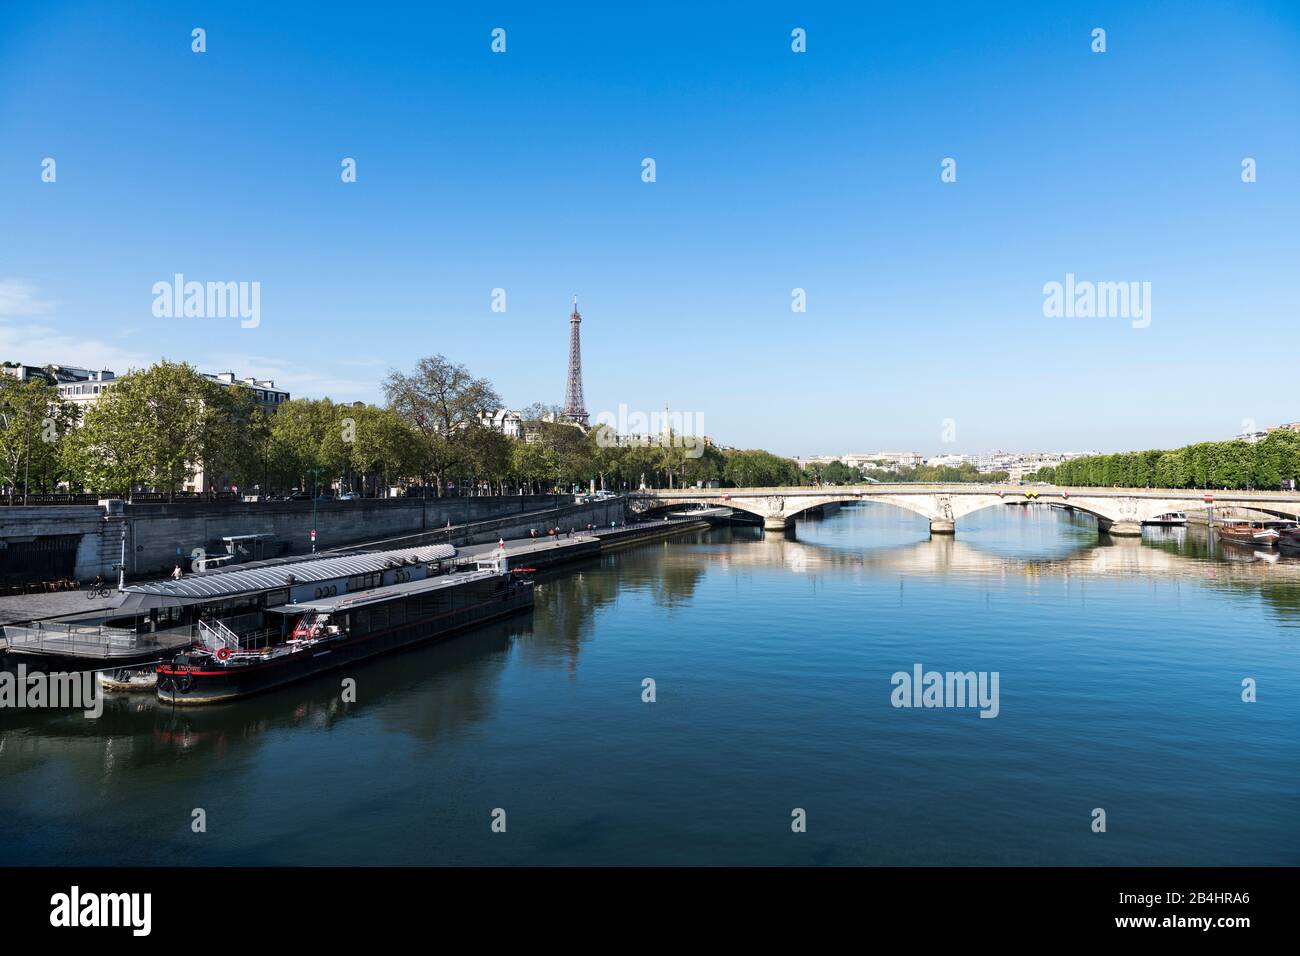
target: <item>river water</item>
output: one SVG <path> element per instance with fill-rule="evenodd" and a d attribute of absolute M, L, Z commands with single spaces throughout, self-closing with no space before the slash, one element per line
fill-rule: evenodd
<path fill-rule="evenodd" d="M 148 696 L 110 700 L 99 721 L 65 713 L 0 711 L 0 864 L 1208 864 L 1300 864 L 1300 562 L 1215 548 L 1201 529 L 1149 529 L 1143 539 L 1099 543 L 1091 520 L 1043 507 L 990 509 L 960 520 L 956 538 L 929 538 L 924 521 L 886 506 L 865 505 L 797 523 L 792 537 L 728 527 L 626 550 L 540 575 L 534 614 L 243 702 L 193 711 L 167 709 Z M 977 707 L 893 707 L 891 675 L 922 670 L 998 673 L 997 717 L 982 718 Z M 357 680 L 357 703 L 340 702 L 341 677 Z M 1257 701 L 1242 701 L 1245 679 L 1255 681 Z M 1106 832 L 1093 832 L 1094 810 L 1105 811 Z M 807 832 L 793 832 L 794 811 L 802 809 Z M 194 833 L 195 809 L 203 809 L 207 831 Z"/>

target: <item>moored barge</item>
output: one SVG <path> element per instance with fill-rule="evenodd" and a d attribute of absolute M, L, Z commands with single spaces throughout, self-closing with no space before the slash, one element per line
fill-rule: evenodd
<path fill-rule="evenodd" d="M 478 562 L 475 570 L 435 575 L 427 578 L 265 608 L 259 615 L 245 615 L 237 629 L 215 621 L 200 624 L 201 644 L 157 668 L 156 694 L 161 701 L 178 705 L 197 705 L 231 700 L 275 688 L 394 650 L 437 639 L 459 631 L 533 607 L 533 583 L 522 571 L 510 571 L 505 556 Z"/>
<path fill-rule="evenodd" d="M 1228 543 L 1257 548 L 1270 548 L 1279 540 L 1280 532 L 1265 522 L 1253 520 L 1234 520 L 1230 519 L 1215 527 L 1220 540 Z"/>

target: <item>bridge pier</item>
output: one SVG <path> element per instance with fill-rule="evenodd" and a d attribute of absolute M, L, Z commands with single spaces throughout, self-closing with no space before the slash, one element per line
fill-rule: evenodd
<path fill-rule="evenodd" d="M 931 535 L 941 534 L 942 535 L 951 535 L 955 534 L 955 523 L 953 520 L 941 519 L 930 519 L 930 531 Z"/>
<path fill-rule="evenodd" d="M 764 532 L 783 533 L 786 527 L 786 519 L 782 516 L 765 516 L 763 520 Z"/>
<path fill-rule="evenodd" d="M 1140 537 L 1142 526 L 1140 522 L 1129 520 L 1122 520 L 1113 522 L 1099 522 L 1101 532 L 1114 537 Z"/>

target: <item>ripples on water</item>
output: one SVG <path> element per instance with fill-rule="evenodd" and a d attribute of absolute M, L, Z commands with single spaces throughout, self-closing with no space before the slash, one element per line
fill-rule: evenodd
<path fill-rule="evenodd" d="M 1142 539 L 1100 544 L 1091 520 L 1040 507 L 987 510 L 960 520 L 957 537 L 928 539 L 924 521 L 886 506 L 862 506 L 798 523 L 793 540 L 738 527 L 618 552 L 542 576 L 535 614 L 247 701 L 193 712 L 168 710 L 149 698 L 111 701 L 102 720 L 0 712 L 0 863 L 433 864 L 1294 864 L 1300 860 L 1297 658 L 1300 562 L 1214 548 L 1200 529 L 1149 529 Z M 1000 672 L 1000 716 L 981 720 L 975 710 L 892 708 L 890 676 L 917 663 L 928 669 Z M 357 679 L 359 703 L 338 702 L 340 677 Z M 194 807 L 208 811 L 208 833 L 189 832 Z M 1258 703 L 1240 701 L 1244 677 L 1258 680 Z M 1107 810 L 1108 833 L 1089 831 L 1094 807 Z M 808 833 L 790 832 L 794 807 L 807 810 Z M 490 833 L 490 813 L 507 810 L 507 834 Z M 640 701 L 645 677 L 657 681 L 657 703 Z"/>

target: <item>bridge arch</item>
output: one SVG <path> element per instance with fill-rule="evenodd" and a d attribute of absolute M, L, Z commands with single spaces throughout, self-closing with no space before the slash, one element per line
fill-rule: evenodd
<path fill-rule="evenodd" d="M 1142 523 L 1165 513 L 1200 508 L 1211 496 L 1217 505 L 1291 517 L 1300 516 L 1300 495 L 1283 492 L 1225 492 L 1212 494 L 1192 489 L 1111 488 L 1069 488 L 1053 486 L 941 485 L 891 485 L 726 489 L 646 489 L 632 493 L 629 505 L 635 512 L 698 503 L 721 505 L 759 517 L 768 531 L 783 530 L 787 521 L 811 508 L 834 502 L 866 501 L 889 505 L 927 517 L 932 533 L 954 533 L 956 521 L 976 511 L 1026 500 L 1066 504 L 1097 519 L 1099 530 L 1113 536 L 1140 536 Z"/>
<path fill-rule="evenodd" d="M 927 518 L 932 534 L 954 534 L 956 521 L 977 511 L 996 506 L 1003 507 L 1026 500 L 1022 491 L 963 489 L 957 492 L 925 488 L 883 491 L 866 488 L 855 488 L 843 491 L 801 488 L 795 489 L 708 489 L 661 490 L 633 495 L 634 509 L 643 513 L 707 502 L 747 513 L 762 520 L 766 531 L 782 531 L 789 521 L 811 509 L 832 503 L 867 502 L 890 506 Z M 1066 494 L 1051 496 L 1095 517 L 1101 530 L 1125 534 L 1140 534 L 1141 521 L 1178 508 L 1161 501 L 1148 502 L 1125 498 L 1070 497 Z"/>

